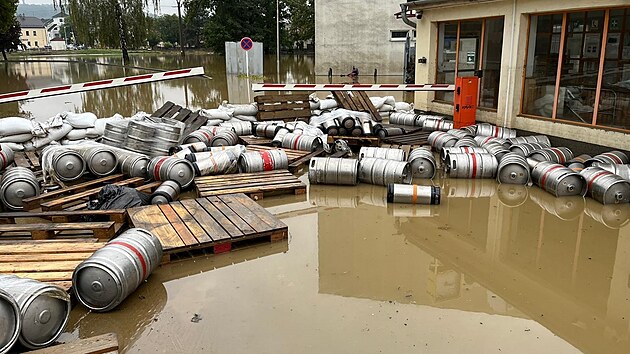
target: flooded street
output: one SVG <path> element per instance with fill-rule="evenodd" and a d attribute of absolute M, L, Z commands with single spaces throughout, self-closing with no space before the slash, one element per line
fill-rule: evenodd
<path fill-rule="evenodd" d="M 442 183 L 444 197 L 440 206 L 386 206 L 385 187 L 362 185 L 356 187 L 310 186 L 307 196 L 268 197 L 261 202 L 289 226 L 289 242 L 265 244 L 227 254 L 185 260 L 161 267 L 144 286 L 111 314 L 88 314 L 83 307 L 74 308 L 66 338 L 85 337 L 114 331 L 119 334 L 125 352 L 183 352 L 277 353 L 420 352 L 443 353 L 463 352 L 554 353 L 626 353 L 629 342 L 630 247 L 629 205 L 605 207 L 589 199 L 558 199 L 536 188 L 500 187 L 492 180 L 447 180 Z M 202 319 L 196 323 L 190 321 L 196 314 Z"/>
<path fill-rule="evenodd" d="M 289 239 L 271 244 L 261 244 L 228 253 L 179 260 L 160 267 L 143 285 L 115 310 L 106 314 L 90 313 L 82 305 L 73 308 L 63 341 L 116 332 L 123 353 L 499 353 L 628 353 L 630 346 L 630 204 L 604 206 L 589 198 L 556 198 L 536 187 L 499 185 L 493 180 L 437 180 L 433 182 L 442 186 L 442 205 L 421 206 L 386 204 L 386 187 L 364 184 L 354 187 L 310 185 L 305 195 L 267 197 L 259 202 L 289 226 Z M 152 112 L 169 100 L 191 109 L 214 108 L 224 99 L 236 103 L 251 101 L 246 79 L 226 75 L 224 57 L 191 53 L 186 57 L 145 54 L 132 56 L 132 66 L 166 69 L 203 66 L 212 79 L 190 78 L 0 105 L 0 117 L 22 114 L 44 120 L 64 110 L 93 112 L 101 118 L 118 113 L 129 116 L 139 111 Z M 0 93 L 146 73 L 150 71 L 84 63 L 39 62 L 0 64 Z M 326 83 L 328 78 L 314 75 L 312 56 L 283 56 L 279 82 L 296 83 Z M 118 57 L 86 56 L 37 58 L 43 60 L 68 60 L 120 64 Z M 265 81 L 277 81 L 274 57 L 265 57 Z M 377 82 L 401 82 L 401 76 L 377 77 Z M 344 82 L 348 79 L 335 75 L 333 82 Z M 427 180 L 415 180 L 419 185 L 433 183 Z M 308 185 L 308 177 L 303 173 L 299 178 Z M 362 82 L 375 82 L 371 76 Z"/>

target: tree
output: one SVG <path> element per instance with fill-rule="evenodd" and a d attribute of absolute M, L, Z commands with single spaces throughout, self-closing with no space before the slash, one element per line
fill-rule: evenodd
<path fill-rule="evenodd" d="M 22 44 L 20 39 L 21 33 L 20 25 L 15 16 L 17 8 L 17 0 L 2 0 L 0 3 L 0 50 L 5 61 L 7 60 L 6 52 L 18 49 Z"/>
<path fill-rule="evenodd" d="M 155 27 L 158 33 L 158 38 L 163 42 L 169 42 L 174 43 L 179 42 L 179 36 L 178 15 L 163 15 L 155 18 Z"/>
<path fill-rule="evenodd" d="M 17 0 L 0 0 L 0 33 L 7 33 L 9 29 L 15 20 L 15 17 L 18 3 Z"/>
<path fill-rule="evenodd" d="M 314 0 L 285 0 L 290 14 L 290 20 L 287 31 L 288 38 L 290 43 L 299 43 L 301 45 L 310 40 L 314 40 L 315 36 L 314 11 Z"/>
<path fill-rule="evenodd" d="M 184 3 L 185 10 L 184 23 L 184 36 L 186 39 L 186 44 L 195 47 L 200 47 L 203 43 L 203 28 L 209 19 L 209 14 L 202 1 L 186 0 Z"/>

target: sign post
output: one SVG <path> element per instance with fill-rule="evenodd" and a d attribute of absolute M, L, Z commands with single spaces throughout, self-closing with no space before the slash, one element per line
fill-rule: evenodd
<path fill-rule="evenodd" d="M 245 51 L 246 64 L 247 86 L 250 87 L 249 66 L 249 58 L 248 54 L 249 52 L 253 47 L 253 43 L 252 39 L 248 37 L 245 37 L 241 39 L 240 44 L 241 48 Z M 248 90 L 248 99 L 251 103 L 251 97 L 250 90 Z"/>

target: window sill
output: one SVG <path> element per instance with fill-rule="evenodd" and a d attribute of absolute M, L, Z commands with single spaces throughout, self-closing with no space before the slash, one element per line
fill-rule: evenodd
<path fill-rule="evenodd" d="M 587 128 L 609 131 L 624 133 L 630 133 L 630 129 L 623 129 L 610 127 L 599 125 L 594 125 L 590 124 L 571 121 L 559 119 L 555 119 L 544 117 L 525 114 L 522 113 L 517 116 L 517 118 L 524 118 L 537 120 L 549 122 L 554 123 L 570 125 L 582 127 Z"/>

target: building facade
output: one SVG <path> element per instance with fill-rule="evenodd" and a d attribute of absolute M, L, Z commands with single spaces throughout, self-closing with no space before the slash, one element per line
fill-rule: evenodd
<path fill-rule="evenodd" d="M 416 22 L 417 36 L 424 39 L 416 45 L 416 58 L 427 58 L 426 64 L 416 63 L 416 83 L 453 83 L 456 76 L 473 76 L 477 70 L 481 72 L 477 120 L 528 131 L 582 141 L 589 143 L 630 150 L 630 66 L 630 5 L 627 0 L 600 0 L 596 2 L 583 0 L 559 1 L 533 0 L 420 0 L 403 4 L 422 15 Z M 453 112 L 453 93 L 418 92 L 415 96 L 416 108 L 448 114 Z"/>
<path fill-rule="evenodd" d="M 409 32 L 413 37 L 413 29 L 398 20 L 394 14 L 400 11 L 399 1 L 391 0 L 315 0 L 315 72 L 319 75 L 325 75 L 331 67 L 335 74 L 348 74 L 354 65 L 359 69 L 361 75 L 372 75 L 375 68 L 379 75 L 403 75 L 405 40 Z"/>
<path fill-rule="evenodd" d="M 58 38 L 62 37 L 61 32 L 63 25 L 65 24 L 66 16 L 63 12 L 60 12 L 55 15 L 51 19 L 46 21 L 45 24 L 47 32 L 49 42 L 53 40 L 54 38 Z"/>
<path fill-rule="evenodd" d="M 29 49 L 43 48 L 49 44 L 48 39 L 47 32 L 45 27 L 43 23 L 39 18 L 27 16 L 19 15 L 16 17 L 20 24 L 21 28 L 21 34 L 20 39 L 25 47 Z"/>

